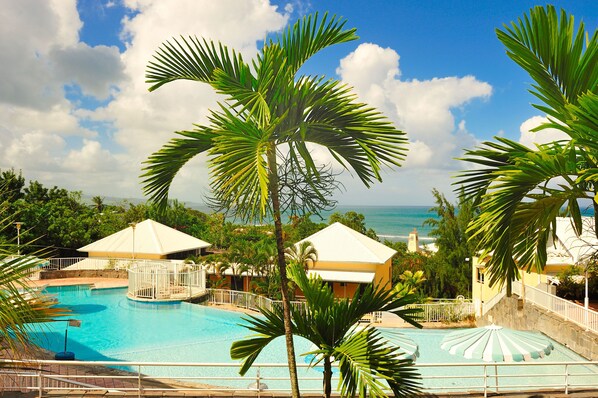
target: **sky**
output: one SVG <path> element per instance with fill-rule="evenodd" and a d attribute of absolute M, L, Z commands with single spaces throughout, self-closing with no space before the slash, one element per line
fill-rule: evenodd
<path fill-rule="evenodd" d="M 24 178 L 94 196 L 132 198 L 143 198 L 140 175 L 144 160 L 168 141 L 177 130 L 191 129 L 194 123 L 205 123 L 208 110 L 215 107 L 219 98 L 206 84 L 184 81 L 170 83 L 150 94 L 144 76 L 145 68 L 160 44 L 173 37 L 193 35 L 219 41 L 241 52 L 246 60 L 256 55 L 264 38 L 273 36 L 305 14 L 329 12 L 347 19 L 347 27 L 356 27 L 359 40 L 327 48 L 309 60 L 300 72 L 336 78 L 352 86 L 360 100 L 381 110 L 409 138 L 409 152 L 401 168 L 383 169 L 382 181 L 368 189 L 348 170 L 339 177 L 345 188 L 334 197 L 343 205 L 433 205 L 433 187 L 454 200 L 454 174 L 470 166 L 458 160 L 463 151 L 499 135 L 530 145 L 559 138 L 559 132 L 529 133 L 546 116 L 531 106 L 535 99 L 528 92 L 532 79 L 505 55 L 505 49 L 496 37 L 495 29 L 524 15 L 533 6 L 546 4 L 524 0 L 396 1 L 204 0 L 0 0 L 0 169 L 21 171 Z M 198 156 L 181 169 L 171 188 L 170 197 L 188 203 L 201 203 L 208 192 L 206 157 Z M 586 31 L 595 32 L 598 20 L 598 2 L 593 0 L 551 2 L 586 23 Z M 313 148 L 315 158 L 325 161 L 331 158 L 322 148 Z"/>

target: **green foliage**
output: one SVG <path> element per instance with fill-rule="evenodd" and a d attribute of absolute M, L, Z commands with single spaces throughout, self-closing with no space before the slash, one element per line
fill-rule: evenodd
<path fill-rule="evenodd" d="M 366 227 L 365 220 L 365 216 L 361 214 L 354 211 L 350 211 L 343 214 L 338 212 L 331 214 L 329 218 L 329 224 L 334 224 L 332 223 L 338 222 L 348 227 L 377 241 L 379 241 L 378 237 L 374 230 Z"/>
<path fill-rule="evenodd" d="M 0 241 L 0 356 L 5 347 L 11 350 L 11 355 L 18 358 L 27 356 L 34 344 L 31 340 L 30 330 L 32 322 L 46 322 L 66 313 L 65 309 L 56 307 L 54 302 L 47 296 L 31 288 L 27 283 L 30 275 L 40 268 L 40 260 L 33 255 L 17 255 L 17 251 L 13 240 Z M 0 203 L 0 233 L 6 235 L 8 230 L 14 230 L 15 214 L 11 212 L 8 200 Z M 2 173 L 3 179 L 0 183 L 0 197 L 19 197 L 19 192 L 15 191 L 16 187 L 11 177 L 7 177 L 10 173 Z M 24 252 L 30 252 L 25 241 L 19 248 Z M 38 249 L 37 255 L 43 255 Z"/>
<path fill-rule="evenodd" d="M 439 218 L 431 218 L 425 221 L 424 225 L 432 225 L 430 235 L 436 238 L 435 242 L 438 249 L 427 268 L 434 268 L 433 273 L 428 273 L 431 286 L 430 292 L 435 293 L 432 297 L 440 297 L 453 298 L 458 295 L 471 296 L 471 263 L 466 259 L 471 259 L 475 253 L 475 240 L 471 239 L 468 230 L 469 223 L 476 216 L 477 212 L 471 200 L 461 197 L 457 205 L 452 204 L 438 190 L 434 189 L 433 194 L 437 205 L 430 210 L 435 212 Z"/>
<path fill-rule="evenodd" d="M 596 137 L 598 114 L 598 31 L 586 32 L 583 22 L 575 26 L 574 18 L 561 9 L 560 16 L 554 6 L 536 6 L 528 14 L 497 31 L 497 36 L 507 49 L 508 56 L 524 69 L 534 81 L 530 91 L 541 103 L 532 105 L 547 114 L 549 120 L 533 131 L 540 133 L 547 128 L 555 128 L 567 134 L 572 139 L 528 147 L 503 137 L 495 137 L 496 142 L 485 142 L 478 148 L 467 151 L 464 160 L 477 165 L 461 173 L 459 183 L 464 185 L 463 197 L 473 198 L 482 211 L 472 222 L 469 229 L 474 239 L 478 239 L 478 248 L 492 254 L 487 264 L 490 285 L 507 285 L 507 293 L 511 293 L 511 282 L 519 277 L 519 268 L 542 272 L 547 260 L 546 243 L 554 233 L 555 219 L 564 207 L 574 222 L 577 232 L 581 234 L 581 220 L 580 199 L 591 199 L 597 216 L 598 204 L 596 198 L 598 175 L 598 141 Z"/>
<path fill-rule="evenodd" d="M 291 242 L 297 242 L 306 238 L 326 227 L 326 224 L 322 223 L 318 223 L 314 222 L 311 218 L 311 214 L 310 213 L 300 216 L 291 216 L 289 219 L 290 223 L 285 226 L 286 241 Z"/>
<path fill-rule="evenodd" d="M 393 285 L 401 283 L 401 275 L 406 272 L 415 273 L 421 270 L 427 279 L 421 285 L 421 301 L 427 297 L 442 298 L 454 298 L 458 295 L 471 297 L 471 264 L 465 259 L 474 257 L 474 244 L 469 238 L 467 228 L 476 211 L 470 200 L 461 199 L 457 205 L 451 203 L 438 191 L 434 189 L 433 193 L 437 205 L 431 209 L 439 217 L 427 219 L 424 223 L 433 226 L 430 235 L 436 237 L 437 253 L 417 252 L 408 252 L 406 243 L 385 241 L 384 244 L 397 250 L 397 254 L 393 257 L 392 264 Z"/>
<path fill-rule="evenodd" d="M 306 299 L 305 308 L 291 308 L 292 333 L 308 340 L 318 348 L 310 353 L 316 357 L 311 366 L 322 364 L 324 368 L 324 395 L 329 398 L 331 394 L 332 363 L 338 363 L 340 375 L 340 379 L 338 388 L 342 397 L 360 396 L 387 397 L 385 389 L 390 388 L 396 397 L 414 396 L 420 389 L 419 376 L 411 360 L 398 358 L 399 348 L 388 345 L 377 329 L 369 325 L 361 329 L 356 327 L 359 320 L 369 313 L 379 311 L 391 311 L 414 326 L 422 327 L 414 320 L 420 310 L 404 308 L 415 299 L 412 295 L 400 297 L 397 292 L 368 285 L 363 292 L 356 292 L 352 299 L 336 299 L 330 287 L 318 277 L 307 278 L 301 263 L 289 266 L 289 277 L 300 287 Z M 249 316 L 245 318 L 247 328 L 256 334 L 244 340 L 234 342 L 231 347 L 231 358 L 244 360 L 240 373 L 245 374 L 263 349 L 276 338 L 284 335 L 283 318 L 282 309 L 275 307 L 270 311 L 262 309 L 263 316 Z"/>
<path fill-rule="evenodd" d="M 413 295 L 417 295 L 419 289 L 421 289 L 421 285 L 426 281 L 423 271 L 419 270 L 420 271 L 413 272 L 409 270 L 405 270 L 399 277 L 399 282 L 394 285 L 393 289 L 398 292 L 399 296 Z"/>
<path fill-rule="evenodd" d="M 569 266 L 557 275 L 559 282 L 557 286 L 556 293 L 558 296 L 566 299 L 573 300 L 583 301 L 585 297 L 585 274 L 584 269 L 578 266 Z M 588 297 L 591 299 L 598 299 L 598 272 L 592 268 L 588 273 Z"/>

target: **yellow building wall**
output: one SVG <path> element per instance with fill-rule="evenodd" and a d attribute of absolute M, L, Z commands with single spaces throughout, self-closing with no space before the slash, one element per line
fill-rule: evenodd
<path fill-rule="evenodd" d="M 474 257 L 472 264 L 472 272 L 471 276 L 472 280 L 472 297 L 474 301 L 481 299 L 483 303 L 490 300 L 500 292 L 501 288 L 496 285 L 490 288 L 486 270 L 483 266 L 483 262 L 479 257 Z M 547 283 L 548 281 L 547 276 L 557 274 L 569 266 L 568 264 L 560 264 L 558 265 L 547 265 L 544 269 L 542 273 L 528 272 L 524 270 L 520 270 L 520 282 L 526 286 L 535 287 L 542 283 Z M 480 283 L 478 280 L 478 269 L 484 276 L 484 283 Z"/>
<path fill-rule="evenodd" d="M 349 298 L 353 297 L 355 293 L 359 288 L 360 284 L 356 283 L 342 282 L 333 282 L 333 290 L 336 298 Z"/>
<path fill-rule="evenodd" d="M 392 259 L 388 259 L 384 264 L 366 263 L 329 262 L 318 261 L 309 267 L 310 269 L 326 271 L 364 272 L 374 272 L 374 279 L 373 281 L 376 285 L 383 286 L 387 289 L 392 289 Z M 341 298 L 352 297 L 359 287 L 360 283 L 344 282 L 335 282 L 333 284 L 333 289 L 336 297 Z"/>

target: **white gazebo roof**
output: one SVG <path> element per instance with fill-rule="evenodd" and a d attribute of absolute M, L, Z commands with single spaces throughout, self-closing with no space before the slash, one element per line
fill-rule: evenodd
<path fill-rule="evenodd" d="M 338 222 L 336 222 L 301 241 L 296 244 L 298 245 L 304 241 L 309 241 L 317 251 L 318 257 L 318 262 L 334 262 L 357 263 L 383 264 L 394 255 L 396 251 Z"/>
<path fill-rule="evenodd" d="M 166 255 L 173 253 L 202 249 L 211 246 L 211 244 L 152 220 L 148 219 L 136 224 L 134 229 L 129 227 L 83 247 L 77 250 L 83 252 L 120 253 L 134 253 Z"/>
<path fill-rule="evenodd" d="M 572 265 L 582 263 L 587 260 L 598 250 L 598 241 L 594 229 L 594 217 L 582 217 L 582 232 L 580 236 L 577 236 L 570 217 L 557 217 L 556 222 L 556 240 L 550 238 L 547 244 L 547 264 L 565 264 Z"/>

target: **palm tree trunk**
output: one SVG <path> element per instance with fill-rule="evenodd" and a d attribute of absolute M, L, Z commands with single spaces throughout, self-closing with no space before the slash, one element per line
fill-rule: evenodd
<path fill-rule="evenodd" d="M 280 210 L 279 192 L 276 157 L 276 148 L 273 144 L 268 151 L 267 157 L 269 170 L 269 189 L 272 200 L 272 204 L 277 250 L 277 260 L 281 281 L 281 287 L 285 336 L 290 377 L 292 393 L 292 398 L 300 398 L 300 395 L 295 357 L 290 310 L 290 304 L 288 288 L 288 280 L 286 270 L 286 262 L 284 252 L 283 234 Z"/>
<path fill-rule="evenodd" d="M 329 357 L 324 357 L 324 363 L 323 382 L 323 386 L 324 394 L 326 398 L 330 398 L 331 396 L 332 369 L 331 362 Z"/>

